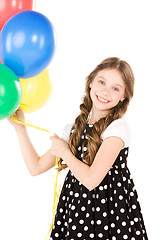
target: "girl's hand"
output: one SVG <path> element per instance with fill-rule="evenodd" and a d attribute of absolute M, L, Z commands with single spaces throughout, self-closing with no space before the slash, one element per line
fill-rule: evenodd
<path fill-rule="evenodd" d="M 52 145 L 50 151 L 51 149 L 52 154 L 63 159 L 65 154 L 69 149 L 70 152 L 68 144 L 61 138 L 59 138 L 55 133 L 54 135 L 49 138 L 52 140 Z"/>
<path fill-rule="evenodd" d="M 22 124 L 16 122 L 11 118 L 12 116 L 18 119 L 20 119 L 24 121 L 25 119 L 24 114 L 21 108 L 19 107 L 15 113 L 10 117 L 8 119 L 9 121 L 15 128 L 20 126 L 23 127 L 24 127 L 24 125 L 20 125 Z"/>

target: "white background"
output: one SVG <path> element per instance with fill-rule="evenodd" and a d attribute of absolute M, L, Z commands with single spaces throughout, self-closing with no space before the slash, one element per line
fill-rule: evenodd
<path fill-rule="evenodd" d="M 114 56 L 119 57 L 129 62 L 134 72 L 136 80 L 135 93 L 126 117 L 130 126 L 132 137 L 128 162 L 129 167 L 137 189 L 147 231 L 150 240 L 156 240 L 159 236 L 159 218 L 160 214 L 159 205 L 159 172 L 159 139 L 160 129 L 159 125 L 160 117 L 159 111 L 160 81 L 159 67 L 160 63 L 160 24 L 159 1 L 119 0 L 48 0 L 37 0 L 35 10 L 42 13 L 51 20 L 56 30 L 57 41 L 56 54 L 50 66 L 51 77 L 54 83 L 54 87 L 52 95 L 47 104 L 39 110 L 30 114 L 26 114 L 26 119 L 31 121 L 34 124 L 43 127 L 60 134 L 64 125 L 73 121 L 79 110 L 79 106 L 84 90 L 85 78 L 100 61 L 107 57 Z M 52 210 L 53 195 L 52 170 L 36 177 L 31 177 L 23 161 L 15 132 L 13 128 L 6 119 L 0 122 L 0 235 L 0 239 L 6 240 L 11 239 L 22 240 L 44 240 L 49 228 L 52 217 L 51 208 Z M 49 134 L 28 127 L 28 131 L 34 145 L 40 155 L 47 151 L 50 146 Z"/>

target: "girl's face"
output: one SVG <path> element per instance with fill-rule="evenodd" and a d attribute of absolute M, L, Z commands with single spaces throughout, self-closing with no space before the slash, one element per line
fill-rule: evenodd
<path fill-rule="evenodd" d="M 110 109 L 116 106 L 119 102 L 124 100 L 125 98 L 125 85 L 123 80 L 119 72 L 115 69 L 105 69 L 98 72 L 98 73 L 90 85 L 91 91 L 90 89 L 90 94 L 92 101 L 93 105 L 92 106 L 92 111 L 94 111 L 94 116 L 97 112 L 100 118 L 106 116 Z"/>

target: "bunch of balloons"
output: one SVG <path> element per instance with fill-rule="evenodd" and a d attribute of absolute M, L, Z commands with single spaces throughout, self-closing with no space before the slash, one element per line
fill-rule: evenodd
<path fill-rule="evenodd" d="M 0 120 L 1 120 L 10 116 L 21 106 L 24 112 L 32 112 L 43 106 L 50 97 L 52 89 L 52 82 L 49 76 L 48 66 L 54 56 L 55 48 L 55 33 L 54 28 L 49 19 L 42 14 L 32 10 L 34 5 L 34 0 L 3 0 L 0 6 L 0 17 L 1 15 L 0 24 L 0 68 Z"/>

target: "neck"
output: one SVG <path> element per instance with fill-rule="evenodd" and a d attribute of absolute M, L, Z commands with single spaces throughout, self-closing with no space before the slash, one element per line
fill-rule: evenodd
<path fill-rule="evenodd" d="M 95 111 L 92 107 L 92 109 L 90 113 L 88 118 L 88 122 L 89 124 L 93 124 L 100 120 L 101 118 L 106 117 L 107 117 L 108 113 L 109 115 L 109 110 L 108 112 L 104 111 L 106 112 L 99 111 Z"/>

